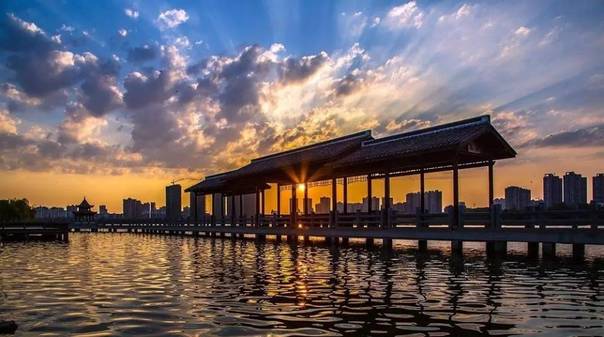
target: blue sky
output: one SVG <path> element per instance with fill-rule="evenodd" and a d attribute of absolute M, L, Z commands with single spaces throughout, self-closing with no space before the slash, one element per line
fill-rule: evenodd
<path fill-rule="evenodd" d="M 490 114 L 495 125 L 520 152 L 514 164 L 517 170 L 546 171 L 581 170 L 589 175 L 604 168 L 604 3 L 600 1 L 444 1 L 9 1 L 0 3 L 0 170 L 7 175 L 17 172 L 53 172 L 57 174 L 93 174 L 119 176 L 134 172 L 142 175 L 181 176 L 193 173 L 200 176 L 243 165 L 252 157 L 370 128 L 376 137 L 482 114 Z"/>

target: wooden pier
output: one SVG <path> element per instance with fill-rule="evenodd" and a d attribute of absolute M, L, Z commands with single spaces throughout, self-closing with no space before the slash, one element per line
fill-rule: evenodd
<path fill-rule="evenodd" d="M 51 240 L 68 241 L 69 235 L 69 229 L 70 221 L 64 220 L 59 221 L 52 221 L 2 222 L 0 224 L 0 241 L 40 240 Z"/>

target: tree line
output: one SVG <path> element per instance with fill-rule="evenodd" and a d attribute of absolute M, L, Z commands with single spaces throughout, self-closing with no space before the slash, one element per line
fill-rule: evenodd
<path fill-rule="evenodd" d="M 11 221 L 28 220 L 33 218 L 35 214 L 35 210 L 29 205 L 29 201 L 24 198 L 22 199 L 10 199 L 0 200 L 0 220 L 5 221 Z"/>

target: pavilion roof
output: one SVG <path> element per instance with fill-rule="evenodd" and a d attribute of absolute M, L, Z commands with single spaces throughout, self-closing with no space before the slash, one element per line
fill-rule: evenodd
<path fill-rule="evenodd" d="M 459 163 L 502 159 L 515 157 L 516 153 L 490 123 L 490 117 L 486 115 L 455 122 L 417 130 L 363 142 L 360 149 L 329 164 L 334 171 L 355 171 L 355 168 L 370 167 L 374 171 L 381 167 L 385 170 L 410 168 L 415 167 L 428 167 L 434 165 L 452 164 L 455 160 Z"/>
<path fill-rule="evenodd" d="M 89 209 L 93 207 L 93 205 L 90 205 L 86 199 L 85 197 L 80 204 L 79 203 L 78 208 L 83 209 Z"/>
<path fill-rule="evenodd" d="M 254 159 L 247 165 L 235 170 L 211 176 L 185 190 L 203 193 L 253 193 L 257 187 L 266 188 L 267 181 L 287 184 L 326 179 L 335 177 L 396 172 L 418 169 L 448 169 L 455 163 L 465 167 L 479 166 L 488 161 L 515 157 L 516 153 L 491 124 L 487 115 L 376 139 L 372 138 L 370 130 L 356 133 L 326 141 Z"/>

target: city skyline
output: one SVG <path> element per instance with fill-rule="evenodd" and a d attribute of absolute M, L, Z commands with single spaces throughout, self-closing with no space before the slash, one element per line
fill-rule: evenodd
<path fill-rule="evenodd" d="M 502 197 L 505 186 L 519 185 L 541 194 L 540 177 L 545 170 L 556 172 L 576 171 L 590 177 L 604 168 L 604 66 L 599 55 L 604 54 L 602 8 L 597 2 L 511 2 L 499 3 L 394 1 L 381 3 L 358 3 L 308 4 L 303 12 L 249 1 L 247 10 L 233 11 L 226 5 L 217 3 L 141 4 L 126 2 L 80 5 L 57 3 L 35 5 L 25 2 L 7 2 L 0 13 L 0 56 L 3 71 L 0 77 L 0 198 L 26 197 L 35 205 L 59 206 L 75 202 L 84 196 L 105 201 L 109 209 L 118 209 L 123 196 L 163 203 L 163 187 L 173 180 L 202 177 L 246 164 L 252 158 L 370 128 L 377 137 L 489 113 L 494 125 L 519 153 L 516 161 L 497 164 L 496 197 Z M 470 205 L 484 203 L 485 190 L 461 191 Z M 483 174 L 466 173 L 475 186 L 484 180 Z M 81 10 L 99 13 L 98 18 L 82 19 Z M 447 186 L 433 183 L 448 198 Z"/>

